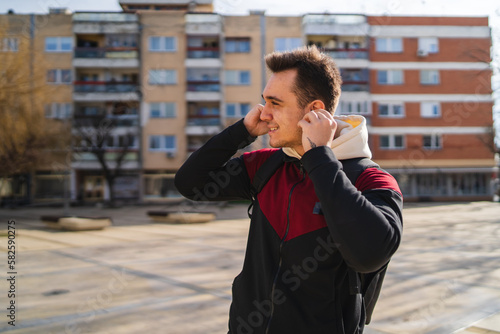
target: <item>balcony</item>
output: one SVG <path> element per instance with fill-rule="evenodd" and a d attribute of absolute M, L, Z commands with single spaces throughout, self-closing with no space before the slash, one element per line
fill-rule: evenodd
<path fill-rule="evenodd" d="M 192 59 L 211 58 L 219 58 L 220 56 L 220 52 L 219 47 L 188 47 L 187 56 Z"/>
<path fill-rule="evenodd" d="M 220 15 L 211 13 L 190 13 L 185 15 L 186 29 L 186 34 L 211 35 L 219 35 L 222 31 L 222 19 Z"/>
<path fill-rule="evenodd" d="M 74 101 L 78 102 L 101 101 L 134 101 L 139 99 L 138 90 L 139 92 L 139 87 L 136 82 L 93 81 L 74 81 L 74 90 L 73 97 Z"/>
<path fill-rule="evenodd" d="M 370 88 L 368 82 L 353 82 L 347 81 L 342 83 L 342 91 L 345 92 L 368 92 Z"/>
<path fill-rule="evenodd" d="M 220 119 L 220 115 L 204 115 L 202 116 L 198 116 L 188 117 L 187 124 L 189 126 L 217 126 L 221 125 Z"/>
<path fill-rule="evenodd" d="M 345 36 L 367 36 L 369 32 L 369 26 L 366 19 L 366 16 L 362 15 L 336 14 L 308 14 L 303 17 L 302 25 L 305 35 L 323 35 L 327 34 Z"/>
<path fill-rule="evenodd" d="M 327 49 L 325 48 L 321 50 L 321 51 L 326 54 L 333 58 L 334 60 L 341 59 L 368 59 L 368 50 L 366 49 Z"/>
<path fill-rule="evenodd" d="M 74 49 L 74 53 L 73 66 L 83 68 L 139 68 L 138 51 L 138 47 L 112 47 L 104 48 L 80 47 Z"/>
<path fill-rule="evenodd" d="M 368 69 L 349 69 L 341 68 L 341 74 L 343 82 L 342 85 L 342 92 L 368 92 L 370 88 L 369 85 L 369 73 Z"/>
<path fill-rule="evenodd" d="M 222 67 L 222 62 L 220 58 L 220 38 L 218 35 L 206 36 L 198 36 L 187 36 L 187 57 L 185 62 L 187 67 L 218 67 L 218 68 Z"/>
<path fill-rule="evenodd" d="M 190 92 L 220 92 L 220 82 L 218 81 L 188 81 L 188 89 L 186 89 Z"/>
<path fill-rule="evenodd" d="M 218 68 L 222 67 L 222 61 L 220 58 L 220 51 L 219 47 L 188 47 L 187 52 L 187 57 L 185 63 L 186 67 L 191 67 L 195 68 L 197 67 L 214 68 Z"/>
<path fill-rule="evenodd" d="M 130 13 L 106 13 L 90 12 L 86 13 L 82 12 L 73 14 L 73 32 L 76 34 L 117 34 L 138 33 L 139 31 L 138 16 Z"/>
<path fill-rule="evenodd" d="M 220 102 L 202 102 L 200 103 L 188 103 L 188 114 L 186 132 L 189 135 L 195 136 L 208 135 L 212 135 L 217 133 L 221 130 L 220 107 Z"/>
<path fill-rule="evenodd" d="M 73 154 L 73 160 L 70 166 L 75 169 L 79 169 L 102 170 L 102 166 L 99 162 L 96 156 L 85 148 L 81 148 L 75 147 Z M 121 167 L 126 170 L 133 170 L 139 168 L 139 150 L 136 148 L 129 148 L 125 156 Z M 105 159 L 109 168 L 116 168 L 116 162 L 117 158 L 121 152 L 121 149 L 106 148 L 106 151 L 104 155 L 104 159 Z"/>
<path fill-rule="evenodd" d="M 219 115 L 197 115 L 195 116 L 189 116 L 187 122 L 186 130 L 185 131 L 187 135 L 195 136 L 208 135 L 214 135 L 220 132 L 221 128 L 221 123 Z"/>
<path fill-rule="evenodd" d="M 74 117 L 75 123 L 82 125 L 87 125 L 91 126 L 101 124 L 105 120 L 107 120 L 106 126 L 121 127 L 135 127 L 139 125 L 139 120 L 137 115 L 112 116 L 100 115 L 95 115 L 75 114 Z"/>
<path fill-rule="evenodd" d="M 218 102 L 222 99 L 222 95 L 221 92 L 215 91 L 187 91 L 186 94 L 186 101 L 191 102 Z"/>
<path fill-rule="evenodd" d="M 104 58 L 121 59 L 125 59 L 138 58 L 138 47 L 119 47 L 97 48 L 83 48 L 75 48 L 74 53 L 75 58 Z"/>
<path fill-rule="evenodd" d="M 119 82 L 109 81 L 111 82 L 103 81 L 75 81 L 74 84 L 74 92 L 98 92 L 113 93 L 118 92 L 122 93 L 127 92 L 133 92 L 137 91 L 138 87 L 137 83 L 125 82 Z"/>
<path fill-rule="evenodd" d="M 187 101 L 220 101 L 221 97 L 220 73 L 220 69 L 214 68 L 187 68 L 187 88 L 186 97 Z"/>

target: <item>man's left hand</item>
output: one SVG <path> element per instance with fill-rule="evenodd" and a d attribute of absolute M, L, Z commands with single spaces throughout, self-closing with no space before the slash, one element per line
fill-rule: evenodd
<path fill-rule="evenodd" d="M 298 124 L 302 129 L 302 145 L 305 152 L 313 148 L 320 146 L 331 146 L 337 126 L 332 114 L 322 109 L 313 110 L 306 114 Z"/>

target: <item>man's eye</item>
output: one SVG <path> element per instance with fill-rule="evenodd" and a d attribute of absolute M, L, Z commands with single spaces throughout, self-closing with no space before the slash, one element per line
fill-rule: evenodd
<path fill-rule="evenodd" d="M 274 101 L 270 102 L 274 105 L 278 105 L 280 104 Z"/>

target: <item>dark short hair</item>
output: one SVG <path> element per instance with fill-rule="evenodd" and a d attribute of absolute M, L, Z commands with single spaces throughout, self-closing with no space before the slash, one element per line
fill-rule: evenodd
<path fill-rule="evenodd" d="M 295 82 L 295 86 L 293 90 L 297 97 L 298 103 L 300 108 L 304 108 L 307 104 L 317 99 L 322 101 L 325 105 L 325 109 L 333 114 L 338 103 L 340 96 L 342 79 L 338 69 L 332 58 L 322 53 L 314 45 L 296 49 L 292 51 L 282 52 L 274 52 L 269 54 L 265 57 L 265 61 L 268 68 L 272 73 L 277 73 L 288 70 L 294 69 L 298 70 Z"/>

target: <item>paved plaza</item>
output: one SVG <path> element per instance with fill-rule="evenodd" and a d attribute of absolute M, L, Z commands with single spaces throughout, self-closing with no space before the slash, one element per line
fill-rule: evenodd
<path fill-rule="evenodd" d="M 157 209 L 161 206 L 131 206 L 118 209 L 88 208 L 70 208 L 71 215 L 112 216 L 113 226 L 100 231 L 68 232 L 50 230 L 38 219 L 42 215 L 62 215 L 61 208 L 33 208 L 1 209 L 0 268 L 2 279 L 0 286 L 0 332 L 31 334 L 87 333 L 100 334 L 148 333 L 187 334 L 227 333 L 228 310 L 231 300 L 231 283 L 242 267 L 249 223 L 244 205 L 231 204 L 225 207 L 204 207 L 217 212 L 217 220 L 202 224 L 171 224 L 153 223 L 145 212 Z M 404 237 L 401 247 L 392 260 L 372 322 L 366 330 L 366 334 L 441 334 L 500 333 L 500 203 L 477 202 L 473 203 L 407 203 L 404 212 Z M 11 283 L 7 259 L 8 236 L 7 223 L 15 220 L 16 234 L 15 280 Z M 15 301 L 15 326 L 9 325 L 9 305 Z M 16 298 L 8 298 L 8 292 L 14 286 Z"/>

